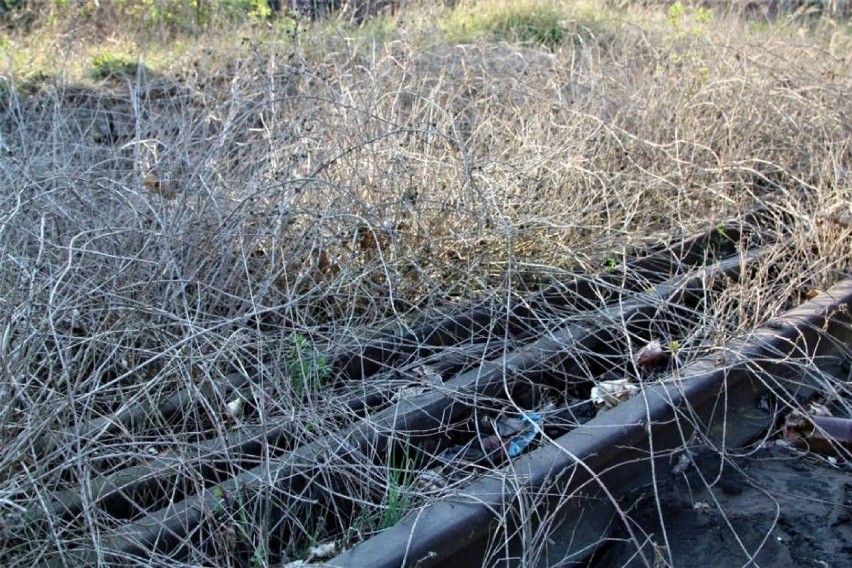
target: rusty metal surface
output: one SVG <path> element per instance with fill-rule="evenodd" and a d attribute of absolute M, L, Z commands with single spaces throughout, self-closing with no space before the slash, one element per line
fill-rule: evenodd
<path fill-rule="evenodd" d="M 489 476 L 472 483 L 455 497 L 429 505 L 395 526 L 329 561 L 326 566 L 350 567 L 455 566 L 466 553 L 468 562 L 478 554 L 465 549 L 480 545 L 514 501 L 514 493 L 528 490 L 543 496 L 566 517 L 574 541 L 560 551 L 565 566 L 580 562 L 603 536 L 602 530 L 612 520 L 614 501 L 636 488 L 653 482 L 670 470 L 670 453 L 686 446 L 694 434 L 726 447 L 736 448 L 752 440 L 769 426 L 774 417 L 769 407 L 761 411 L 761 399 L 774 390 L 794 391 L 809 388 L 801 378 L 802 360 L 831 365 L 852 340 L 852 280 L 846 280 L 818 297 L 754 332 L 749 338 L 729 346 L 724 355 L 698 360 L 664 382 L 644 390 L 642 394 L 510 464 L 511 472 Z M 516 481 L 507 486 L 506 475 Z M 597 505 L 599 513 L 590 512 Z"/>

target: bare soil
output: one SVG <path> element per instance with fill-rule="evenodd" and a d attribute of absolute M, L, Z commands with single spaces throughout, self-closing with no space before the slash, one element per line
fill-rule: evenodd
<path fill-rule="evenodd" d="M 659 505 L 652 496 L 639 501 L 631 517 L 637 526 L 633 530 L 647 537 L 646 558 L 654 558 L 655 566 L 702 567 L 766 566 L 771 567 L 835 567 L 852 566 L 852 464 L 839 458 L 835 465 L 817 454 L 806 454 L 787 446 L 773 445 L 748 455 L 721 462 L 717 455 L 700 456 L 690 470 L 658 486 Z M 639 566 L 643 563 L 624 532 L 618 540 L 595 558 L 591 566 Z M 662 516 L 666 529 L 659 525 Z"/>

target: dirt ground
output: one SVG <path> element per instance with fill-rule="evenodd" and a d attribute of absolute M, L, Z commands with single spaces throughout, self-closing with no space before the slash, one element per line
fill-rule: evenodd
<path fill-rule="evenodd" d="M 746 456 L 728 460 L 722 468 L 718 457 L 698 456 L 695 467 L 659 486 L 659 497 L 665 525 L 665 537 L 660 525 L 660 512 L 653 496 L 641 500 L 632 512 L 637 537 L 649 539 L 645 549 L 646 558 L 656 566 L 693 567 L 728 567 L 751 566 L 776 567 L 852 567 L 852 463 L 837 457 L 835 464 L 816 454 L 805 454 L 788 446 L 774 445 Z M 642 566 L 642 560 L 636 555 L 636 548 L 624 533 L 595 557 L 591 567 Z"/>

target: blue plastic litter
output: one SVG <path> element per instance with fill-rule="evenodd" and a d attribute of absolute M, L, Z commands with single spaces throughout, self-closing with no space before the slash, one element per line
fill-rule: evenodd
<path fill-rule="evenodd" d="M 496 434 L 470 441 L 466 444 L 453 446 L 447 449 L 438 456 L 439 460 L 447 464 L 452 463 L 477 463 L 489 456 L 498 456 L 513 458 L 519 455 L 531 444 L 539 430 L 540 414 L 533 412 L 521 414 L 518 418 L 501 417 L 495 424 Z"/>
<path fill-rule="evenodd" d="M 534 439 L 539 430 L 538 425 L 541 419 L 540 415 L 531 411 L 530 413 L 523 413 L 522 418 L 530 424 L 525 430 L 511 439 L 506 449 L 506 452 L 509 458 L 514 458 L 524 451 Z"/>

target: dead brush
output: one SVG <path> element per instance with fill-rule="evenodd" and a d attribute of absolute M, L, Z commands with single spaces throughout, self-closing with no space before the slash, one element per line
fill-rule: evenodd
<path fill-rule="evenodd" d="M 547 282 L 606 271 L 606 259 L 674 233 L 689 233 L 767 202 L 795 220 L 779 228 L 792 236 L 772 272 L 752 274 L 715 301 L 692 336 L 676 338 L 684 362 L 749 330 L 852 270 L 850 227 L 838 211 L 852 200 L 850 181 L 848 36 L 823 28 L 798 37 L 788 29 L 752 30 L 738 19 L 713 19 L 687 42 L 674 40 L 664 12 L 632 8 L 617 14 L 593 3 L 593 14 L 554 3 L 565 15 L 565 38 L 556 49 L 496 40 L 450 44 L 437 24 L 417 12 L 381 40 L 337 20 L 282 37 L 259 26 L 207 35 L 157 72 L 86 84 L 72 77 L 38 81 L 14 60 L 6 60 L 0 97 L 0 131 L 7 152 L 0 160 L 0 371 L 0 512 L 6 521 L 39 508 L 48 494 L 169 450 L 190 451 L 194 442 L 289 416 L 299 418 L 293 448 L 361 418 L 334 398 L 334 379 L 296 383 L 284 362 L 293 357 L 294 340 L 317 357 L 360 346 L 369 329 L 401 330 L 468 300 L 487 302 L 501 318 L 507 298 Z M 298 498 L 321 508 L 279 511 L 274 500 L 244 503 L 244 516 L 218 519 L 221 531 L 187 543 L 189 557 L 201 563 L 268 565 L 278 558 L 270 542 L 295 559 L 322 539 L 356 541 L 382 527 L 390 500 L 397 516 L 454 488 L 409 484 L 401 466 L 378 467 L 376 455 L 353 455 L 348 463 L 319 463 Z M 43 532 L 3 548 L 0 557 L 12 564 L 38 564 L 51 549 L 62 555 L 95 550 L 116 520 L 89 506 L 75 528 L 49 518 Z M 59 446 L 52 442 L 59 431 L 83 432 L 90 421 L 140 407 L 151 408 L 152 422 L 139 430 L 79 436 Z M 222 380 L 229 371 L 259 378 L 251 416 L 230 414 Z M 541 532 L 523 537 L 529 562 L 539 559 L 555 520 L 536 495 L 520 497 L 520 516 L 539 516 Z M 202 403 L 177 425 L 161 423 L 152 409 L 175 389 L 186 389 Z M 505 519 L 505 534 L 527 531 L 523 519 Z M 342 508 L 322 499 L 330 494 L 349 498 Z M 276 528 L 264 525 L 273 512 L 282 519 Z M 13 46 L 26 53 L 27 40 L 15 37 Z M 186 493 L 206 488 L 200 478 Z"/>

